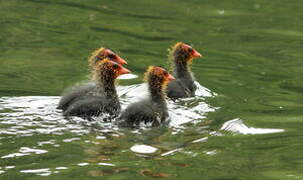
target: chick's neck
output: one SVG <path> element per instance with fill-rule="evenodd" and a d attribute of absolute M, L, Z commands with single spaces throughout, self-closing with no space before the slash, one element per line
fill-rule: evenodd
<path fill-rule="evenodd" d="M 97 95 L 104 95 L 105 97 L 112 98 L 118 98 L 115 86 L 115 79 L 114 74 L 110 73 L 103 72 L 99 71 L 100 72 L 95 73 L 95 79 L 94 77 L 96 84 L 96 91 Z"/>
<path fill-rule="evenodd" d="M 152 101 L 155 102 L 162 103 L 160 104 L 165 103 L 165 92 L 164 94 L 165 83 L 163 79 L 160 79 L 156 77 L 149 77 L 148 85 L 149 87 L 150 96 Z"/>
<path fill-rule="evenodd" d="M 187 64 L 191 61 L 190 57 L 179 56 L 175 56 L 174 63 L 175 67 L 174 70 L 174 74 L 176 77 L 177 78 L 184 78 L 192 80 L 193 79 L 191 74 L 189 65 Z"/>

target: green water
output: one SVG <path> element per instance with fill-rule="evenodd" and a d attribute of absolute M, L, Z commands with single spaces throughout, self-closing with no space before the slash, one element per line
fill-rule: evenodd
<path fill-rule="evenodd" d="M 88 70 L 86 59 L 93 50 L 101 46 L 110 47 L 128 61 L 127 67 L 135 74 L 142 75 L 148 65 L 162 65 L 167 67 L 167 48 L 179 41 L 190 42 L 205 58 L 194 61 L 192 69 L 198 82 L 219 95 L 205 99 L 207 103 L 220 109 L 207 114 L 206 118 L 198 124 L 188 124 L 184 132 L 171 136 L 171 129 L 155 129 L 139 135 L 126 131 L 121 137 L 109 136 L 104 140 L 96 139 L 97 131 L 81 136 L 81 140 L 60 144 L 60 147 L 46 146 L 48 153 L 14 158 L 0 159 L 0 167 L 17 166 L 0 174 L 0 179 L 37 179 L 43 177 L 29 173 L 20 173 L 21 170 L 49 168 L 54 169 L 60 165 L 69 168 L 45 177 L 49 179 L 87 179 L 101 176 L 110 179 L 133 179 L 152 178 L 183 179 L 303 179 L 303 133 L 302 92 L 303 48 L 302 0 L 287 1 L 283 0 L 268 1 L 260 0 L 239 1 L 201 0 L 139 0 L 117 1 L 43 0 L 1 0 L 0 8 L 0 96 L 57 96 L 68 86 L 87 79 Z M 0 134 L 0 157 L 17 151 L 22 147 L 34 147 L 38 141 L 46 141 L 52 139 L 57 142 L 76 136 L 67 130 L 63 135 L 55 135 L 11 136 Z M 219 130 L 223 123 L 234 118 L 240 118 L 249 126 L 261 128 L 274 128 L 285 129 L 283 133 L 260 135 L 238 135 L 223 132 L 223 136 L 211 136 L 210 132 Z M 160 149 L 153 155 L 140 156 L 130 151 L 123 151 L 130 148 L 134 144 L 149 144 Z M 161 152 L 183 147 L 182 151 L 169 156 L 161 156 Z M 121 85 L 140 83 L 142 78 L 132 80 L 120 81 Z M 206 142 L 192 144 L 191 141 L 203 137 L 209 137 Z M 117 166 L 95 166 L 99 162 L 109 162 Z M 82 162 L 91 163 L 87 166 L 77 166 Z M 97 144 L 87 144 L 86 140 L 97 142 Z M 0 129 L 5 129 L 7 125 L 1 124 Z"/>

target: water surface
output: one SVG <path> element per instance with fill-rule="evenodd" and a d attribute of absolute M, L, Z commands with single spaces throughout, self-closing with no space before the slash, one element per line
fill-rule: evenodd
<path fill-rule="evenodd" d="M 247 1 L 181 0 L 102 1 L 58 0 L 11 0 L 0 2 L 0 133 L 0 177 L 4 179 L 39 178 L 43 176 L 56 179 L 69 178 L 90 178 L 104 176 L 110 179 L 148 178 L 197 179 L 303 179 L 302 106 L 303 87 L 302 76 L 303 64 L 302 60 L 303 32 L 301 7 L 303 3 L 299 0 L 288 2 L 281 0 L 272 1 L 256 0 Z M 192 69 L 198 82 L 210 92 L 211 96 L 200 96 L 171 105 L 171 115 L 181 123 L 171 124 L 168 128 L 144 129 L 136 131 L 120 130 L 110 124 L 88 124 L 78 119 L 71 121 L 64 119 L 59 111 L 54 108 L 63 89 L 76 83 L 86 81 L 88 77 L 87 58 L 93 50 L 101 46 L 110 47 L 128 61 L 127 68 L 140 77 L 129 80 L 120 80 L 120 84 L 129 87 L 135 87 L 142 82 L 142 75 L 148 65 L 161 65 L 168 68 L 167 49 L 178 41 L 184 41 L 193 45 L 204 57 L 193 62 Z M 270 129 L 280 130 L 283 132 L 266 134 L 246 131 Z M 141 145 L 153 153 L 133 152 Z M 127 103 L 131 95 L 121 98 L 122 103 Z M 124 88 L 125 92 L 131 92 L 131 89 Z M 181 110 L 181 115 L 173 115 Z"/>

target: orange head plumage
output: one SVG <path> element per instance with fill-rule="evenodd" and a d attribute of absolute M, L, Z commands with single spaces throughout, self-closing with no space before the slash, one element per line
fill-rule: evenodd
<path fill-rule="evenodd" d="M 196 50 L 189 45 L 182 42 L 178 42 L 173 46 L 172 47 L 169 51 L 170 56 L 172 56 L 175 61 L 180 60 L 185 61 L 183 62 L 188 62 L 195 58 L 199 58 L 203 56 Z"/>
<path fill-rule="evenodd" d="M 112 61 L 108 59 L 104 59 L 104 60 L 97 62 L 94 69 L 93 77 L 95 80 L 99 80 L 101 78 L 105 78 L 105 79 L 109 78 L 111 79 L 115 79 L 119 76 L 123 74 L 127 74 L 130 73 L 130 70 L 127 69 L 122 66 L 122 65 Z"/>
<path fill-rule="evenodd" d="M 97 62 L 102 61 L 105 59 L 107 59 L 115 62 L 119 64 L 127 64 L 127 62 L 119 56 L 110 50 L 111 49 L 105 48 L 100 48 L 96 50 L 92 53 L 92 54 L 88 59 L 89 65 L 91 69 L 93 69 L 97 63 Z"/>
<path fill-rule="evenodd" d="M 165 88 L 170 81 L 174 80 L 176 79 L 163 68 L 158 66 L 149 66 L 147 70 L 144 75 L 144 80 L 148 83 L 153 86 L 155 86 L 162 89 Z"/>

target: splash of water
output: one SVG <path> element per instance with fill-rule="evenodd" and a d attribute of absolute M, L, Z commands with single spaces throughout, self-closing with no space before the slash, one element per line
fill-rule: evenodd
<path fill-rule="evenodd" d="M 60 97 L 56 96 L 26 96 L 24 97 L 4 97 L 0 98 L 0 110 L 1 112 L 0 123 L 9 126 L 6 128 L 0 129 L 0 134 L 12 135 L 29 136 L 36 134 L 52 134 L 61 135 L 66 131 L 81 135 L 88 133 L 89 129 L 82 124 L 91 125 L 87 121 L 77 117 L 72 118 L 71 121 L 63 117 L 61 111 L 56 109 Z M 196 92 L 197 97 L 184 99 L 176 103 L 171 101 L 168 101 L 169 114 L 171 118 L 170 126 L 176 128 L 182 128 L 182 124 L 199 120 L 205 118 L 205 113 L 216 110 L 216 108 L 210 106 L 204 102 L 204 98 L 216 95 L 198 83 L 196 83 L 198 88 Z M 147 86 L 146 84 L 137 84 L 139 85 L 121 86 L 117 88 L 122 107 L 124 108 L 131 103 L 139 100 L 139 99 L 148 95 Z M 119 129 L 111 123 L 105 123 L 101 121 L 96 122 L 102 126 L 103 131 L 113 132 Z M 66 142 L 77 140 L 78 139 L 65 139 Z"/>
<path fill-rule="evenodd" d="M 264 134 L 277 133 L 284 132 L 284 129 L 280 129 L 264 128 L 255 128 L 246 126 L 241 119 L 237 118 L 238 119 L 235 119 L 225 122 L 221 128 L 221 130 L 228 131 L 235 133 L 244 134 Z"/>

